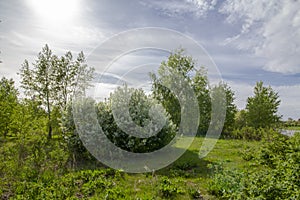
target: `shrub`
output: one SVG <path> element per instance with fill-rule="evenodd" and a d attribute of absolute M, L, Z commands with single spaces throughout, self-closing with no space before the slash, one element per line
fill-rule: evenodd
<path fill-rule="evenodd" d="M 111 102 L 100 102 L 97 109 L 98 121 L 107 137 L 117 146 L 127 151 L 140 153 L 151 152 L 160 149 L 172 140 L 176 133 L 175 125 L 169 120 L 166 112 L 156 106 L 154 101 L 147 97 L 141 89 L 137 90 L 127 88 L 126 86 L 123 88 L 118 88 L 111 96 Z M 131 119 L 137 126 L 141 127 L 140 134 L 144 136 L 140 138 L 128 135 L 132 132 L 136 131 L 134 126 L 131 125 L 131 122 L 124 118 L 122 120 L 122 125 L 125 126 L 129 133 L 124 132 L 117 124 L 114 118 L 112 109 L 117 107 L 119 109 L 125 109 L 123 110 L 118 110 L 118 113 L 126 112 L 126 107 L 122 106 L 124 102 L 124 98 L 128 98 L 129 94 L 132 94 L 129 103 L 129 112 Z M 162 121 L 165 121 L 165 123 L 160 131 L 158 129 L 157 124 Z M 151 107 L 157 109 L 156 113 L 150 113 L 156 110 L 151 111 Z M 167 116 L 167 120 L 163 118 Z M 149 128 L 145 128 L 149 124 Z M 152 134 L 154 136 L 147 137 Z M 149 118 L 151 114 L 152 118 Z"/>
<path fill-rule="evenodd" d="M 234 129 L 236 130 L 232 131 L 231 137 L 236 139 L 253 140 L 271 139 L 275 136 L 279 134 L 278 132 L 270 128 L 255 128 L 247 126 L 246 126 L 239 129 Z"/>
<path fill-rule="evenodd" d="M 171 181 L 169 178 L 164 176 L 163 178 L 162 176 L 159 187 L 159 191 L 162 197 L 167 198 L 172 198 L 178 194 L 182 194 L 183 192 L 183 191 L 178 185 L 178 180 Z"/>
<path fill-rule="evenodd" d="M 271 140 L 267 140 L 262 148 L 256 158 L 260 164 L 259 168 L 252 171 L 239 171 L 217 170 L 209 186 L 209 192 L 219 197 L 226 199 L 279 199 L 300 199 L 300 167 L 299 163 L 300 157 L 300 135 L 297 134 L 293 137 L 289 138 L 281 135 L 277 135 Z"/>
<path fill-rule="evenodd" d="M 124 197 L 126 190 L 122 189 L 115 184 L 115 181 L 119 181 L 123 179 L 120 172 L 109 169 L 107 170 L 90 170 L 80 171 L 73 173 L 68 173 L 61 177 L 46 182 L 40 179 L 35 182 L 28 181 L 18 182 L 14 185 L 16 186 L 14 199 L 79 199 L 83 198 L 84 199 L 95 197 L 99 199 L 118 199 Z"/>

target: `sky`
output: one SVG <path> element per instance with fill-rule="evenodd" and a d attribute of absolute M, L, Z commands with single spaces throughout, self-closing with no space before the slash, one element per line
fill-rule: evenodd
<path fill-rule="evenodd" d="M 0 61 L 0 75 L 15 79 L 17 86 L 20 82 L 17 73 L 25 59 L 34 62 L 38 53 L 47 43 L 56 55 L 62 55 L 67 51 L 71 51 L 75 55 L 81 51 L 85 53 L 89 65 L 95 67 L 99 73 L 105 72 L 105 76 L 97 88 L 100 96 L 107 94 L 117 86 L 122 80 L 126 80 L 135 85 L 146 89 L 150 87 L 148 73 L 157 71 L 161 61 L 166 60 L 170 52 L 165 49 L 146 48 L 128 52 L 112 62 L 109 69 L 102 65 L 101 59 L 113 59 L 116 52 L 120 52 L 121 47 L 118 43 L 126 43 L 125 48 L 147 45 L 149 41 L 158 44 L 164 44 L 171 47 L 183 47 L 189 51 L 189 47 L 186 42 L 169 40 L 169 35 L 156 33 L 155 37 L 149 33 L 146 37 L 140 37 L 132 34 L 125 39 L 119 36 L 134 29 L 141 29 L 149 27 L 154 27 L 177 32 L 191 39 L 204 49 L 201 53 L 209 56 L 219 72 L 222 78 L 235 92 L 236 98 L 235 102 L 239 109 L 245 108 L 247 97 L 252 96 L 255 83 L 261 80 L 279 93 L 281 101 L 279 112 L 285 120 L 289 117 L 300 119 L 300 2 L 296 0 L 176 0 L 161 1 L 155 0 L 150 1 L 144 0 L 39 0 L 0 0 Z M 200 59 L 198 64 L 203 65 L 207 64 L 210 72 L 211 65 Z M 103 51 L 103 45 L 111 45 Z"/>

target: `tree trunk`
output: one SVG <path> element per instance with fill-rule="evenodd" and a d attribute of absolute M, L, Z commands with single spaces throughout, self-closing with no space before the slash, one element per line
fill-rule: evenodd
<path fill-rule="evenodd" d="M 52 131 L 51 116 L 50 102 L 49 99 L 49 93 L 47 93 L 47 103 L 48 117 L 48 139 L 51 139 L 52 137 Z"/>
<path fill-rule="evenodd" d="M 49 123 L 48 130 L 49 128 L 48 133 L 48 139 L 51 139 L 52 137 L 52 127 L 50 121 Z"/>

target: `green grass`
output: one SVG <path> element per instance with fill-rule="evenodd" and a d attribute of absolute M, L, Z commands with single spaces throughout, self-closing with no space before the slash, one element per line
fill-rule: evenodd
<path fill-rule="evenodd" d="M 213 174 L 213 170 L 209 166 L 222 163 L 223 167 L 229 169 L 253 169 L 255 163 L 251 161 L 245 161 L 242 157 L 243 152 L 248 149 L 258 149 L 261 144 L 260 142 L 236 140 L 228 140 L 220 139 L 210 153 L 204 159 L 199 159 L 199 150 L 204 138 L 196 137 L 190 147 L 179 159 L 169 166 L 157 171 L 153 173 L 141 174 L 127 174 L 125 183 L 121 186 L 130 190 L 129 194 L 132 199 L 150 197 L 155 197 L 155 199 L 161 199 L 159 189 L 159 185 L 162 177 L 168 177 L 171 182 L 175 182 L 178 187 L 182 189 L 183 193 L 171 198 L 173 199 L 191 199 L 190 193 L 193 191 L 200 190 L 205 199 L 215 199 L 214 197 L 209 195 L 207 191 L 208 184 Z M 177 148 L 181 148 L 183 144 L 177 144 Z"/>

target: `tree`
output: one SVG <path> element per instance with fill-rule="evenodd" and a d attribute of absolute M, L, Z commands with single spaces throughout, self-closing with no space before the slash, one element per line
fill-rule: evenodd
<path fill-rule="evenodd" d="M 154 98 L 157 99 L 171 116 L 171 120 L 175 123 L 178 128 L 181 118 L 181 110 L 179 102 L 174 93 L 169 89 L 162 84 L 162 79 L 169 76 L 169 69 L 173 70 L 180 73 L 183 77 L 188 79 L 190 83 L 191 81 L 190 77 L 188 77 L 188 73 L 190 73 L 194 68 L 194 64 L 192 58 L 188 56 L 183 56 L 183 49 L 179 49 L 173 53 L 169 56 L 167 61 L 163 61 L 160 66 L 158 70 L 158 74 L 151 73 L 150 76 L 152 80 L 152 90 Z M 171 82 L 171 79 L 167 80 L 165 78 L 165 82 Z"/>
<path fill-rule="evenodd" d="M 56 110 L 57 105 L 62 111 L 66 110 L 67 104 L 72 99 L 71 97 L 77 89 L 83 93 L 88 86 L 88 82 L 92 79 L 93 69 L 87 66 L 83 52 L 80 53 L 75 61 L 73 59 L 72 53 L 68 52 L 63 56 L 59 58 L 59 57 L 53 54 L 47 44 L 46 44 L 38 55 L 38 59 L 33 64 L 33 68 L 30 68 L 27 60 L 24 61 L 20 73 L 22 86 L 25 90 L 25 94 L 28 96 L 33 97 L 46 109 L 48 120 L 48 138 L 52 137 L 53 122 L 57 121 L 57 116 L 59 116 L 56 112 L 53 114 L 51 113 Z"/>
<path fill-rule="evenodd" d="M 210 89 L 206 71 L 203 67 L 200 69 L 196 69 L 196 64 L 192 57 L 184 55 L 184 51 L 185 50 L 181 49 L 176 50 L 169 56 L 167 61 L 162 62 L 159 68 L 157 75 L 153 73 L 149 74 L 152 80 L 152 90 L 154 98 L 158 100 L 163 106 L 170 115 L 172 120 L 177 127 L 179 126 L 181 119 L 181 110 L 180 103 L 174 93 L 169 89 L 162 84 L 162 80 L 166 81 L 166 77 L 170 76 L 170 70 L 172 70 L 176 73 L 180 74 L 184 80 L 188 82 L 189 86 L 193 89 L 198 102 L 200 116 L 199 123 L 198 134 L 204 134 L 207 132 L 211 118 L 211 108 Z M 168 81 L 175 85 L 180 85 L 182 80 L 178 79 L 175 83 L 170 79 Z"/>
<path fill-rule="evenodd" d="M 65 111 L 68 103 L 72 101 L 72 97 L 76 89 L 84 93 L 86 89 L 89 85 L 88 81 L 92 80 L 93 76 L 94 69 L 87 66 L 84 54 L 81 51 L 76 59 L 77 60 L 73 60 L 73 56 L 71 52 L 68 52 L 57 61 L 57 65 L 55 65 L 53 70 L 55 75 L 55 79 L 54 86 L 56 93 L 54 97 L 58 106 L 59 106 L 62 111 Z"/>
<path fill-rule="evenodd" d="M 197 70 L 195 76 L 194 76 L 192 81 L 192 85 L 197 96 L 198 103 L 199 107 L 200 119 L 199 123 L 198 134 L 206 134 L 207 130 L 208 130 L 211 119 L 212 104 L 211 97 L 211 91 L 210 93 L 211 88 L 209 87 L 209 83 L 207 75 L 207 70 L 203 67 L 199 70 Z"/>
<path fill-rule="evenodd" d="M 18 92 L 14 85 L 14 81 L 12 79 L 8 79 L 4 77 L 0 80 L 0 128 L 0 132 L 5 138 L 10 130 L 10 125 L 13 119 L 13 115 L 16 104 L 17 106 L 18 100 L 17 98 Z"/>
<path fill-rule="evenodd" d="M 38 54 L 38 58 L 33 65 L 33 69 L 29 69 L 29 64 L 27 60 L 25 60 L 22 66 L 20 74 L 22 80 L 21 81 L 22 86 L 25 90 L 25 94 L 29 96 L 33 96 L 37 98 L 46 109 L 48 118 L 48 138 L 52 137 L 51 113 L 54 100 L 55 93 L 54 86 L 54 82 L 55 80 L 53 71 L 54 67 L 57 63 L 57 57 L 53 54 L 48 45 L 44 45 L 46 46 L 42 48 L 42 51 Z"/>
<path fill-rule="evenodd" d="M 212 89 L 212 93 L 216 93 L 214 91 L 218 90 L 216 89 L 221 89 L 225 95 L 223 96 L 222 94 L 221 96 L 225 97 L 225 100 L 221 102 L 225 102 L 226 111 L 226 115 L 225 119 L 222 133 L 224 134 L 222 135 L 229 135 L 234 128 L 235 124 L 235 117 L 237 112 L 237 108 L 235 104 L 234 105 L 235 96 L 234 98 L 234 93 L 230 87 L 225 83 L 222 82 L 217 86 Z"/>
<path fill-rule="evenodd" d="M 238 111 L 235 116 L 235 128 L 240 129 L 246 126 L 247 126 L 247 111 L 243 109 L 239 111 Z"/>
<path fill-rule="evenodd" d="M 15 107 L 14 110 L 10 127 L 12 134 L 13 132 L 16 136 L 25 137 L 34 134 L 38 132 L 44 132 L 43 127 L 46 127 L 47 120 L 46 118 L 45 111 L 41 108 L 39 107 L 39 103 L 37 102 L 33 99 L 21 99 Z"/>
<path fill-rule="evenodd" d="M 102 102 L 98 104 L 98 119 L 100 124 L 108 138 L 117 146 L 128 151 L 142 153 L 157 150 L 165 146 L 172 140 L 176 133 L 174 125 L 167 114 L 163 110 L 155 107 L 157 102 L 147 96 L 142 89 L 137 89 L 129 88 L 125 85 L 124 87 L 119 87 L 112 93 L 108 102 Z M 120 124 L 116 119 L 121 119 Z M 135 135 L 133 135 L 138 133 L 139 137 Z M 128 116 L 126 116 L 126 112 L 128 112 Z"/>
<path fill-rule="evenodd" d="M 254 89 L 254 96 L 247 99 L 246 112 L 247 110 L 247 124 L 255 128 L 259 128 L 259 127 L 263 128 L 270 127 L 275 124 L 278 123 L 281 117 L 277 114 L 280 103 L 279 97 L 278 93 L 273 90 L 270 86 L 268 87 L 264 87 L 262 81 L 256 83 L 256 85 Z"/>

